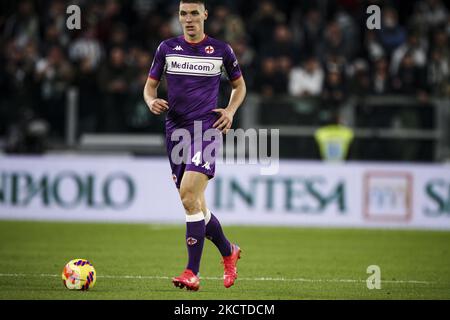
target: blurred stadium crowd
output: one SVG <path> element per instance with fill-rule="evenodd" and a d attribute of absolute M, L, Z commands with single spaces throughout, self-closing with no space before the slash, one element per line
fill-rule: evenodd
<path fill-rule="evenodd" d="M 450 51 L 449 47 L 450 19 L 448 7 L 440 0 L 394 1 L 321 0 L 317 1 L 225 0 L 209 0 L 209 18 L 206 24 L 207 34 L 231 43 L 244 72 L 249 91 L 265 97 L 288 95 L 295 97 L 318 97 L 328 104 L 338 105 L 352 95 L 365 95 L 408 94 L 425 101 L 434 96 L 450 96 Z M 47 125 L 53 137 L 64 137 L 64 115 L 68 89 L 75 86 L 79 91 L 79 132 L 162 132 L 163 119 L 150 116 L 142 98 L 142 91 L 155 50 L 162 40 L 181 34 L 177 13 L 178 0 L 106 0 L 102 1 L 74 0 L 24 0 L 20 1 L 0 1 L 0 134 L 10 137 L 9 145 L 12 149 L 23 122 L 38 117 L 45 120 L 33 130 L 44 130 Z M 381 7 L 382 30 L 369 30 L 366 26 L 366 8 L 373 3 Z M 66 7 L 75 3 L 81 7 L 81 30 L 68 30 L 66 26 Z M 161 91 L 163 96 L 165 89 L 163 84 Z M 223 98 L 228 89 L 224 87 Z"/>

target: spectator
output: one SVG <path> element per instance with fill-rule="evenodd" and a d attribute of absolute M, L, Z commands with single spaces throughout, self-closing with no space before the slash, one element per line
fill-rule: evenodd
<path fill-rule="evenodd" d="M 256 55 L 253 49 L 250 47 L 245 39 L 241 39 L 241 40 L 231 43 L 230 44 L 239 62 L 240 67 L 242 71 L 246 76 L 246 83 L 249 87 L 253 88 L 255 77 L 256 67 L 255 65 Z"/>
<path fill-rule="evenodd" d="M 427 61 L 426 51 L 426 47 L 422 40 L 416 34 L 411 32 L 408 36 L 407 42 L 399 46 L 398 48 L 394 50 L 391 61 L 390 70 L 391 74 L 397 74 L 400 63 L 407 52 L 411 53 L 415 65 L 420 68 L 424 67 Z"/>
<path fill-rule="evenodd" d="M 23 0 L 19 2 L 17 13 L 8 18 L 5 24 L 4 29 L 4 39 L 10 39 L 14 38 L 16 43 L 19 47 L 23 47 L 31 41 L 37 41 L 39 38 L 39 18 L 35 11 L 35 10 L 32 0 Z"/>
<path fill-rule="evenodd" d="M 216 7 L 215 6 L 214 10 L 209 18 L 210 20 L 208 26 L 208 33 L 213 37 L 224 39 L 225 37 L 226 20 L 230 13 L 229 9 L 226 6 L 220 5 Z M 177 23 L 179 24 L 178 20 Z"/>
<path fill-rule="evenodd" d="M 448 38 L 449 40 L 450 32 L 450 27 L 448 32 L 446 33 L 444 26 L 443 24 L 441 27 L 434 30 L 433 29 L 430 48 L 430 52 L 436 50 L 440 51 L 443 54 L 444 58 L 450 61 L 450 48 Z M 449 20 L 450 22 L 450 17 Z"/>
<path fill-rule="evenodd" d="M 103 53 L 103 49 L 100 43 L 96 38 L 96 31 L 94 27 L 87 27 L 80 38 L 77 38 L 69 48 L 69 56 L 72 61 L 77 62 L 88 59 L 90 64 L 91 64 L 95 70 L 99 67 L 102 57 Z"/>
<path fill-rule="evenodd" d="M 386 54 L 384 49 L 378 38 L 377 33 L 373 30 L 367 30 L 365 34 L 364 44 L 364 48 L 369 61 L 373 62 L 385 56 Z"/>
<path fill-rule="evenodd" d="M 342 55 L 340 55 L 333 53 L 329 53 L 325 56 L 324 65 L 325 70 L 337 70 L 341 73 L 343 73 L 346 71 L 348 63 L 346 57 Z"/>
<path fill-rule="evenodd" d="M 67 19 L 66 12 L 66 3 L 62 0 L 52 0 L 49 6 L 48 10 L 45 11 L 44 18 L 42 22 L 44 29 L 50 32 L 53 43 L 66 47 L 68 45 L 69 39 L 67 32 L 66 19 Z M 46 43 L 48 41 L 43 41 Z M 50 25 L 51 27 L 49 31 Z"/>
<path fill-rule="evenodd" d="M 250 37 L 253 41 L 252 45 L 258 50 L 262 49 L 262 45 L 266 42 L 268 35 L 272 35 L 274 31 L 277 24 L 285 22 L 285 17 L 283 13 L 278 10 L 273 2 L 269 0 L 264 0 L 259 2 L 257 11 L 251 16 L 249 25 L 251 26 L 250 33 L 251 37 Z"/>
<path fill-rule="evenodd" d="M 40 52 L 44 53 L 48 51 L 51 47 L 57 46 L 64 47 L 66 42 L 63 37 L 62 37 L 58 28 L 56 24 L 48 24 L 45 30 L 44 41 L 41 41 L 40 46 Z"/>
<path fill-rule="evenodd" d="M 411 52 L 407 52 L 404 56 L 401 62 L 398 73 L 394 76 L 393 81 L 393 88 L 396 93 L 405 94 L 415 95 L 418 91 L 422 94 L 424 93 L 423 89 L 422 77 L 422 73 L 420 69 L 415 64 L 413 56 Z"/>
<path fill-rule="evenodd" d="M 78 110 L 79 114 L 79 118 L 77 131 L 79 134 L 96 132 L 98 129 L 98 123 L 102 117 L 99 111 L 99 107 L 101 104 L 101 95 L 99 92 L 99 86 L 97 80 L 97 72 L 94 65 L 89 57 L 84 57 L 76 65 L 76 75 L 74 83 L 78 89 L 79 97 L 79 106 Z"/>
<path fill-rule="evenodd" d="M 255 82 L 256 91 L 265 97 L 271 97 L 282 94 L 287 93 L 287 79 L 286 74 L 279 71 L 279 66 L 276 59 L 272 57 L 267 57 L 262 60 L 261 67 L 261 74 L 257 78 Z"/>
<path fill-rule="evenodd" d="M 35 77 L 40 89 L 40 98 L 42 114 L 49 122 L 50 126 L 50 134 L 56 137 L 60 137 L 64 136 L 65 120 L 66 93 L 73 79 L 73 69 L 69 62 L 65 56 L 62 48 L 58 46 L 51 47 L 46 56 L 36 63 Z"/>
<path fill-rule="evenodd" d="M 383 9 L 382 14 L 382 27 L 378 33 L 379 39 L 387 55 L 390 56 L 395 49 L 405 42 L 406 38 L 406 32 L 404 28 L 399 25 L 397 12 L 393 7 L 388 7 Z"/>
<path fill-rule="evenodd" d="M 321 94 L 322 90 L 323 83 L 324 77 L 324 73 L 322 68 L 318 60 L 313 56 L 311 56 L 305 60 L 302 67 L 293 68 L 290 73 L 289 78 L 289 93 L 293 96 L 301 97 L 310 96 L 317 96 Z"/>
<path fill-rule="evenodd" d="M 103 6 L 100 19 L 97 23 L 96 27 L 97 35 L 98 39 L 103 43 L 107 42 L 110 37 L 110 34 L 113 29 L 115 25 L 122 23 L 126 24 L 128 20 L 124 14 L 126 2 L 125 1 L 111 0 L 106 0 Z"/>
<path fill-rule="evenodd" d="M 438 49 L 435 49 L 431 52 L 430 61 L 427 66 L 427 81 L 431 91 L 431 93 L 437 96 L 450 96 L 450 71 L 449 60 L 445 56 L 442 51 Z"/>
<path fill-rule="evenodd" d="M 230 14 L 232 15 L 229 15 L 225 23 L 224 37 L 223 40 L 229 43 L 237 41 L 244 40 L 247 38 L 247 32 L 244 21 L 243 20 L 239 15 L 235 14 Z"/>
<path fill-rule="evenodd" d="M 333 67 L 327 71 L 322 96 L 324 102 L 327 107 L 332 109 L 333 113 L 331 114 L 335 114 L 334 110 L 338 109 L 340 105 L 344 102 L 347 97 L 348 92 L 345 84 L 343 73 L 337 68 Z"/>
<path fill-rule="evenodd" d="M 118 47 L 122 47 L 125 51 L 129 49 L 128 37 L 127 28 L 123 23 L 119 23 L 115 25 L 114 25 L 109 35 L 108 41 L 106 43 L 106 48 L 105 46 L 106 52 L 105 51 L 106 56 L 108 56 L 110 52 L 111 48 Z"/>
<path fill-rule="evenodd" d="M 358 58 L 360 59 L 355 60 L 350 69 L 351 78 L 350 79 L 350 86 L 349 91 L 358 96 L 363 96 L 369 93 L 371 88 L 371 82 L 368 64 L 364 59 Z"/>
<path fill-rule="evenodd" d="M 279 71 L 279 73 L 283 74 L 283 75 L 288 75 L 292 69 L 293 67 L 293 65 L 292 60 L 290 56 L 283 55 L 276 58 L 277 63 Z M 285 84 L 284 86 L 285 90 L 285 94 L 288 87 L 288 80 L 287 76 L 285 77 L 284 78 Z"/>
<path fill-rule="evenodd" d="M 304 53 L 307 55 L 314 55 L 318 53 L 318 48 L 321 42 L 324 26 L 324 21 L 323 23 L 324 18 L 319 10 L 315 8 L 311 8 L 306 14 L 303 24 L 304 36 L 304 43 L 306 44 L 303 49 L 307 52 Z"/>
<path fill-rule="evenodd" d="M 164 128 L 164 118 L 154 116 L 148 112 L 148 108 L 142 98 L 142 89 L 145 85 L 148 75 L 148 69 L 152 62 L 152 58 L 149 53 L 141 49 L 136 49 L 136 57 L 131 72 L 132 72 L 129 90 L 129 97 L 127 98 L 126 123 L 126 131 L 137 132 L 161 132 Z M 166 86 L 165 82 L 161 82 L 158 92 L 161 96 L 167 96 Z"/>
<path fill-rule="evenodd" d="M 385 58 L 381 58 L 375 62 L 374 69 L 372 73 L 371 80 L 371 93 L 378 95 L 387 94 L 391 92 L 391 88 L 390 77 L 388 69 L 388 64 Z"/>
<path fill-rule="evenodd" d="M 126 128 L 126 105 L 129 94 L 129 86 L 131 78 L 131 69 L 125 64 L 126 58 L 124 48 L 116 47 L 111 49 L 108 61 L 101 67 L 99 78 L 99 84 L 102 94 L 103 101 L 101 113 L 104 119 L 102 118 L 100 130 L 104 132 L 123 132 Z"/>
<path fill-rule="evenodd" d="M 48 143 L 47 138 L 49 129 L 48 124 L 45 120 L 37 117 L 31 109 L 26 108 L 20 110 L 18 114 L 19 115 L 17 120 L 12 122 L 9 126 L 6 141 L 6 146 L 5 150 L 7 153 L 18 154 L 41 154 L 45 152 L 48 147 Z"/>
<path fill-rule="evenodd" d="M 428 28 L 434 28 L 445 23 L 448 18 L 448 11 L 444 3 L 440 0 L 426 0 L 424 1 L 420 1 L 417 5 L 419 17 L 421 21 L 423 21 Z"/>
<path fill-rule="evenodd" d="M 169 22 L 165 21 L 162 21 L 158 24 L 153 24 L 150 19 L 144 27 L 146 34 L 150 35 L 142 42 L 144 47 L 148 49 L 151 53 L 157 48 L 162 41 L 171 37 L 176 36 L 172 32 L 172 28 Z M 157 30 L 157 32 L 154 31 Z"/>
<path fill-rule="evenodd" d="M 320 56 L 324 57 L 328 54 L 347 57 L 349 59 L 353 57 L 352 47 L 348 42 L 347 44 L 343 35 L 342 30 L 340 26 L 336 21 L 333 21 L 327 25 L 324 36 L 324 39 L 320 48 Z"/>
<path fill-rule="evenodd" d="M 430 47 L 430 60 L 427 66 L 427 79 L 429 87 L 434 94 L 441 96 L 443 95 L 450 96 L 449 74 L 450 62 L 450 49 L 448 41 L 448 36 L 443 25 L 432 32 L 432 41 Z"/>
<path fill-rule="evenodd" d="M 156 11 L 158 4 L 159 1 L 155 0 L 151 1 L 145 0 L 135 0 L 131 1 L 133 2 L 132 6 L 134 10 L 138 15 L 138 18 L 145 20 L 150 13 Z"/>
<path fill-rule="evenodd" d="M 359 35 L 358 28 L 354 20 L 354 17 L 349 14 L 344 8 L 339 8 L 334 19 L 342 33 L 343 43 L 345 43 L 348 56 L 349 59 L 353 59 L 355 55 L 360 49 L 360 41 L 355 41 L 355 39 L 359 39 Z"/>
<path fill-rule="evenodd" d="M 34 107 L 33 103 L 34 103 L 36 91 L 35 74 L 35 67 L 39 57 L 38 49 L 36 43 L 32 41 L 26 44 L 24 48 L 20 48 L 15 41 L 9 41 L 5 47 L 5 54 L 6 58 L 5 67 L 5 80 L 10 91 L 5 94 L 13 96 L 11 103 L 15 105 L 24 106 L 30 108 Z"/>
<path fill-rule="evenodd" d="M 278 57 L 284 56 L 289 58 L 294 64 L 298 61 L 296 61 L 300 56 L 300 51 L 297 45 L 293 41 L 293 36 L 290 30 L 286 24 L 280 24 L 275 27 L 271 41 L 267 41 L 263 47 L 262 54 L 267 56 Z"/>
<path fill-rule="evenodd" d="M 182 28 L 179 22 L 179 15 L 178 10 L 175 9 L 171 11 L 172 13 L 172 15 L 169 21 L 169 23 L 171 31 L 172 34 L 177 35 L 182 34 L 183 32 Z M 210 24 L 204 27 L 210 28 Z"/>

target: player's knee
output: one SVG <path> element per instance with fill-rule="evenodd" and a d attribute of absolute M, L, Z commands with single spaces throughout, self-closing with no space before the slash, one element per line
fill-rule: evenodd
<path fill-rule="evenodd" d="M 192 191 L 182 189 L 180 192 L 180 195 L 183 206 L 186 211 L 193 214 L 197 213 L 201 211 L 201 202 L 200 198 L 195 195 Z"/>

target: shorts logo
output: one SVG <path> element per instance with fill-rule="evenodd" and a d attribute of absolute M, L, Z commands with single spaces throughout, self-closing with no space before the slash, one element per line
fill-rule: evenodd
<path fill-rule="evenodd" d="M 208 54 L 213 54 L 215 50 L 214 51 L 214 47 L 210 46 L 208 46 L 205 48 L 205 52 Z"/>
<path fill-rule="evenodd" d="M 177 184 L 177 177 L 174 173 L 172 176 L 172 178 L 175 184 L 176 182 Z"/>
<path fill-rule="evenodd" d="M 187 244 L 190 246 L 192 246 L 196 244 L 197 243 L 197 239 L 196 239 L 192 237 L 188 237 L 186 240 Z"/>

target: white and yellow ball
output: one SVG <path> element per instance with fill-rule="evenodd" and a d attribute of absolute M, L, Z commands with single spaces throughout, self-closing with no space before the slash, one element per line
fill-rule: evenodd
<path fill-rule="evenodd" d="M 64 284 L 68 289 L 75 290 L 85 290 L 92 289 L 96 282 L 96 272 L 92 264 L 88 260 L 84 259 L 74 259 L 67 263 L 64 268 L 62 274 L 62 279 Z"/>

